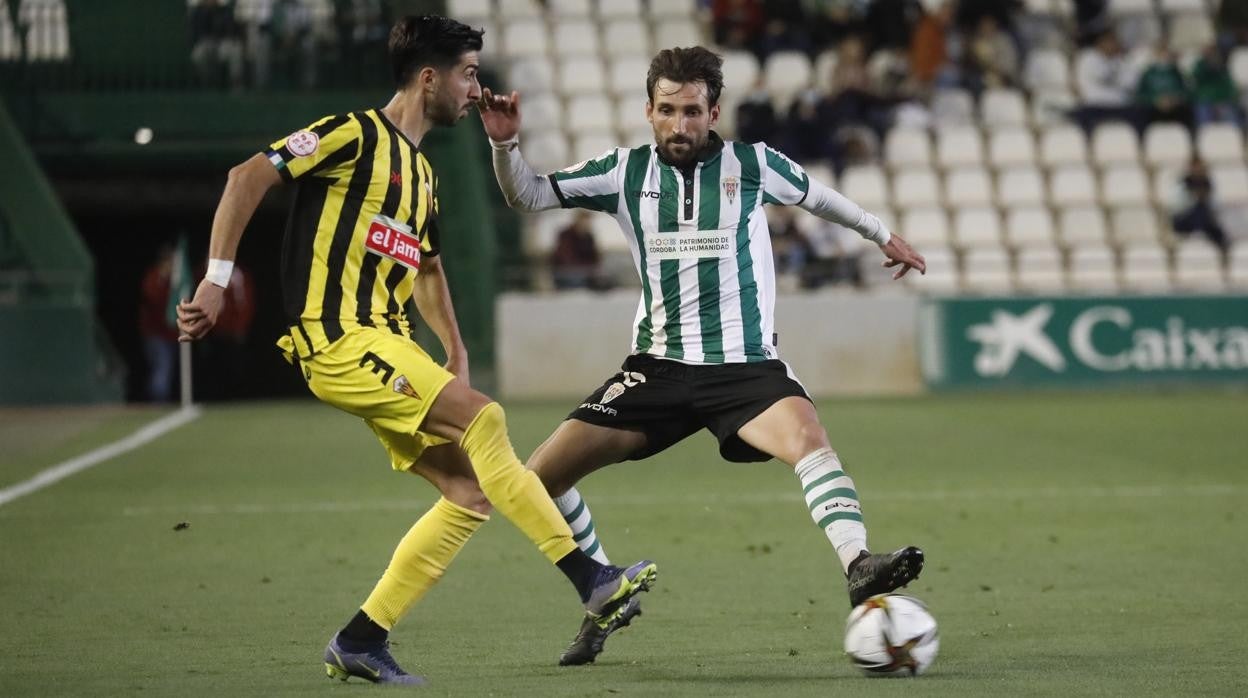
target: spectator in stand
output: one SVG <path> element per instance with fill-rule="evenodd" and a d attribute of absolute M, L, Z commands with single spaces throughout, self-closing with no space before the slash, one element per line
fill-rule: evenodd
<path fill-rule="evenodd" d="M 1248 45 L 1248 3 L 1241 0 L 1222 0 L 1217 11 L 1215 24 L 1219 33 L 1218 42 L 1223 51 L 1229 52 L 1233 47 Z"/>
<path fill-rule="evenodd" d="M 803 0 L 802 4 L 814 46 L 821 48 L 836 45 L 844 36 L 861 30 L 862 10 L 865 5 L 861 0 Z"/>
<path fill-rule="evenodd" d="M 1190 128 L 1192 121 L 1192 106 L 1190 92 L 1172 53 L 1164 41 L 1159 41 L 1156 45 L 1150 61 L 1141 74 L 1137 84 L 1135 98 L 1142 111 L 1141 118 L 1144 125 L 1162 121 L 1180 123 Z"/>
<path fill-rule="evenodd" d="M 241 89 L 243 85 L 244 52 L 240 28 L 236 22 L 234 8 L 227 0 L 202 0 L 192 6 L 189 13 L 191 52 L 191 59 L 202 83 L 216 87 L 221 84 L 220 73 L 222 67 L 226 69 L 227 85 L 233 89 Z"/>
<path fill-rule="evenodd" d="M 1074 13 L 1076 28 L 1076 39 L 1079 45 L 1084 46 L 1092 44 L 1105 32 L 1112 30 L 1113 25 L 1109 10 L 1109 0 L 1074 0 Z"/>
<path fill-rule="evenodd" d="M 1209 46 L 1196 63 L 1192 73 L 1195 123 L 1199 126 L 1214 122 L 1232 122 L 1244 128 L 1243 114 L 1240 108 L 1238 89 L 1227 67 L 1224 53 L 1216 46 Z"/>
<path fill-rule="evenodd" d="M 390 69 L 384 61 L 387 39 L 391 23 L 381 0 L 333 0 L 334 11 L 333 20 L 336 27 L 340 68 L 358 83 L 368 84 L 379 73 L 384 73 Z"/>
<path fill-rule="evenodd" d="M 270 29 L 275 46 L 279 70 L 286 82 L 306 89 L 316 85 L 318 72 L 317 49 L 319 34 L 313 8 L 304 0 L 275 0 Z"/>
<path fill-rule="evenodd" d="M 1018 52 L 1013 41 L 1001 28 L 995 16 L 985 13 L 979 19 L 975 31 L 967 43 L 964 74 L 967 87 L 977 95 L 987 88 L 1014 87 L 1018 82 L 1020 64 Z"/>
<path fill-rule="evenodd" d="M 1179 178 L 1176 193 L 1171 203 L 1171 214 L 1172 226 L 1176 234 L 1187 237 L 1195 233 L 1202 233 L 1224 251 L 1228 246 L 1228 239 L 1220 222 L 1213 196 L 1213 185 L 1204 162 L 1197 156 L 1193 156 L 1189 162 L 1187 169 Z"/>
<path fill-rule="evenodd" d="M 813 48 L 809 31 L 799 0 L 764 0 L 764 15 L 766 19 L 758 45 L 758 53 L 760 60 L 777 51 L 798 51 L 810 53 Z"/>
<path fill-rule="evenodd" d="M 814 162 L 832 158 L 832 142 L 838 123 L 827 120 L 828 110 L 824 108 L 825 96 L 813 88 L 807 88 L 797 94 L 788 112 L 783 135 L 779 140 L 780 147 L 788 156 L 802 163 Z"/>
<path fill-rule="evenodd" d="M 718 45 L 728 49 L 756 51 L 765 25 L 765 19 L 762 0 L 713 0 L 711 7 L 714 39 Z"/>
<path fill-rule="evenodd" d="M 590 223 L 590 214 L 584 210 L 578 210 L 570 224 L 559 231 L 551 259 L 551 268 L 554 285 L 557 290 L 576 289 L 582 288 L 601 289 L 605 287 L 600 276 L 600 256 Z"/>
<path fill-rule="evenodd" d="M 771 96 L 766 87 L 765 79 L 760 75 L 751 90 L 742 99 L 737 108 L 736 128 L 738 140 L 745 143 L 772 142 L 777 140 L 778 122 Z"/>
<path fill-rule="evenodd" d="M 173 400 L 178 351 L 178 332 L 169 316 L 170 306 L 171 281 L 176 254 L 173 246 L 167 243 L 160 246 L 156 259 L 145 273 L 141 283 L 139 313 L 139 328 L 144 353 L 147 363 L 147 379 L 145 385 L 147 399 L 156 402 L 169 402 Z"/>
<path fill-rule="evenodd" d="M 927 92 L 938 85 L 951 82 L 950 78 L 956 79 L 956 70 L 950 62 L 949 44 L 954 8 L 953 0 L 943 0 L 934 12 L 927 13 L 919 20 L 912 37 L 909 50 L 910 75 L 919 90 Z"/>
<path fill-rule="evenodd" d="M 912 31 L 923 15 L 923 7 L 919 0 L 874 0 L 868 7 L 865 19 L 865 24 L 870 45 L 872 51 L 882 48 L 905 50 L 910 46 Z"/>
<path fill-rule="evenodd" d="M 1093 45 L 1081 51 L 1076 61 L 1075 80 L 1081 99 L 1080 106 L 1073 111 L 1072 116 L 1088 134 L 1099 124 L 1108 121 L 1125 121 L 1139 128 L 1139 113 L 1132 101 L 1135 84 L 1124 59 L 1122 48 L 1114 31 L 1106 31 L 1099 36 Z"/>

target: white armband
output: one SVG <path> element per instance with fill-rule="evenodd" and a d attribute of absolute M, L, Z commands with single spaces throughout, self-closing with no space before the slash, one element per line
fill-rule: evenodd
<path fill-rule="evenodd" d="M 218 286 L 224 288 L 228 287 L 234 265 L 233 260 L 214 259 L 209 259 L 205 278 L 209 281 Z"/>

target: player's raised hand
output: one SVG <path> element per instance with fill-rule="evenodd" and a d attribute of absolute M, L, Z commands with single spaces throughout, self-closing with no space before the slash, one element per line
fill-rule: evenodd
<path fill-rule="evenodd" d="M 487 135 L 493 140 L 498 142 L 511 140 L 519 133 L 521 120 L 519 108 L 520 104 L 520 97 L 518 92 L 513 90 L 509 95 L 496 95 L 488 88 L 484 88 L 478 104 L 478 108 Z"/>
<path fill-rule="evenodd" d="M 200 283 L 192 300 L 188 302 L 184 299 L 177 305 L 177 325 L 180 333 L 178 342 L 187 342 L 201 339 L 214 327 L 220 315 L 224 302 L 224 289 L 205 278 Z"/>
<path fill-rule="evenodd" d="M 902 267 L 893 274 L 893 279 L 900 279 L 911 269 L 917 269 L 921 274 L 925 274 L 926 268 L 925 259 L 918 253 L 902 238 L 894 233 L 887 244 L 881 246 L 882 251 L 888 259 L 881 264 L 888 268 L 898 266 Z"/>

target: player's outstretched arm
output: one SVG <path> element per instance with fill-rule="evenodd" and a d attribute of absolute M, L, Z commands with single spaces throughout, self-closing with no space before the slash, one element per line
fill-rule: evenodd
<path fill-rule="evenodd" d="M 498 183 L 508 205 L 518 210 L 532 212 L 558 207 L 561 203 L 547 177 L 537 174 L 520 153 L 518 137 L 521 121 L 519 106 L 520 96 L 515 90 L 509 95 L 496 95 L 487 88 L 482 90 L 482 97 L 478 106 L 484 128 L 490 140 L 493 151 L 492 161 Z"/>
<path fill-rule="evenodd" d="M 245 227 L 268 190 L 280 181 L 280 174 L 263 154 L 257 154 L 230 170 L 225 188 L 214 216 L 209 251 L 209 272 L 198 286 L 193 300 L 181 299 L 177 308 L 179 335 L 179 341 L 184 342 L 200 339 L 214 327 L 223 306 L 223 292 L 230 276 L 229 269 L 220 270 L 212 268 L 221 259 L 231 267 Z"/>
<path fill-rule="evenodd" d="M 917 269 L 921 274 L 926 272 L 925 260 L 902 238 L 889 230 L 878 218 L 827 185 L 807 176 L 807 191 L 799 205 L 804 209 L 823 218 L 855 230 L 866 239 L 877 243 L 887 259 L 881 264 L 886 267 L 901 266 L 893 275 L 893 279 L 900 279 L 911 269 Z"/>
<path fill-rule="evenodd" d="M 415 279 L 413 298 L 422 318 L 440 340 L 447 356 L 447 370 L 461 379 L 465 384 L 469 384 L 469 368 L 467 351 L 463 341 L 454 311 L 451 296 L 440 257 L 422 257 L 420 270 Z"/>

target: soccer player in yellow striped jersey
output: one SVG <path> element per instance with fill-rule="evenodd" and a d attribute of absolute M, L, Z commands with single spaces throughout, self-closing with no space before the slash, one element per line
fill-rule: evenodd
<path fill-rule="evenodd" d="M 723 86 L 722 58 L 702 47 L 664 49 L 654 56 L 647 75 L 645 114 L 653 129 L 655 142 L 631 148 L 614 148 L 595 158 L 546 175 L 534 172 L 521 155 L 519 95 L 482 94 L 482 120 L 493 147 L 494 169 L 502 191 L 511 205 L 526 212 L 558 207 L 596 210 L 614 217 L 632 253 L 642 291 L 633 332 L 633 349 L 619 370 L 587 396 L 529 459 L 572 526 L 579 545 L 606 561 L 587 507 L 573 486 L 582 476 L 615 462 L 647 458 L 704 428 L 716 435 L 723 458 L 741 463 L 779 459 L 795 470 L 812 520 L 825 533 L 845 573 L 851 605 L 906 584 L 919 574 L 925 557 L 912 545 L 888 554 L 871 554 L 857 491 L 832 447 L 809 396 L 779 355 L 774 316 L 775 279 L 765 205 L 793 205 L 851 229 L 878 245 L 896 279 L 910 271 L 925 272 L 925 259 L 873 215 L 810 176 L 799 165 L 763 143 L 747 144 L 724 139 L 715 132 Z M 560 662 L 576 665 L 593 661 L 614 626 L 601 627 L 587 618 Z"/>
<path fill-rule="evenodd" d="M 401 540 L 383 576 L 353 618 L 331 640 L 323 655 L 328 676 L 345 680 L 354 675 L 374 682 L 419 684 L 425 681 L 402 670 L 388 650 L 388 632 L 439 579 L 466 541 L 497 507 L 573 582 L 588 613 L 604 626 L 617 621 L 632 596 L 652 584 L 656 566 L 644 560 L 625 569 L 599 563 L 581 550 L 538 477 L 522 465 L 509 442 L 502 407 L 470 386 L 467 359 L 439 255 L 437 178 L 418 145 L 432 126 L 453 126 L 482 97 L 477 75 L 483 33 L 446 17 L 403 17 L 392 29 L 388 46 L 397 93 L 385 107 L 326 117 L 282 139 L 231 170 L 213 222 L 208 271 L 192 299 L 178 304 L 181 341 L 199 340 L 215 325 L 242 232 L 268 188 L 285 181 L 297 186 L 283 245 L 281 274 L 289 329 L 277 344 L 302 373 L 311 392 L 326 403 L 365 420 L 384 446 L 394 469 L 426 477 L 443 495 Z M 413 341 L 406 308 L 411 299 L 449 356 L 443 368 Z"/>

